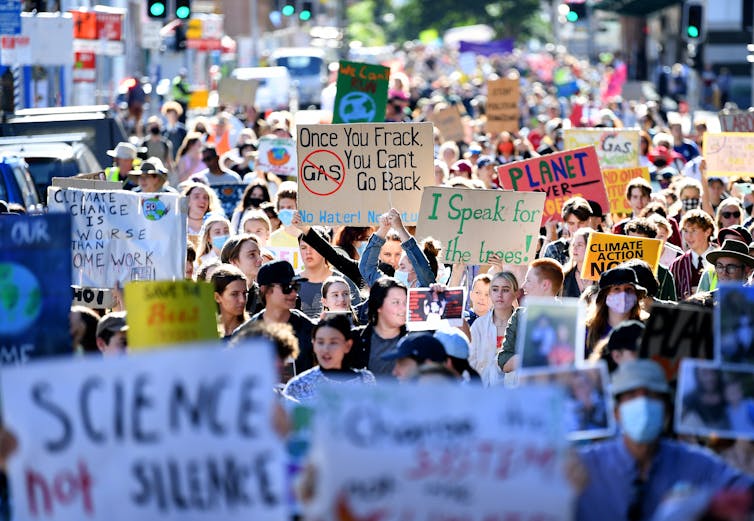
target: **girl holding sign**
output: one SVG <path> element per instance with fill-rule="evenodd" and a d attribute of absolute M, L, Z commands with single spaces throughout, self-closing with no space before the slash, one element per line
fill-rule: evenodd
<path fill-rule="evenodd" d="M 374 375 L 366 369 L 352 369 L 343 363 L 345 356 L 350 350 L 353 343 L 350 321 L 344 314 L 336 314 L 325 317 L 315 325 L 312 334 L 313 349 L 318 365 L 306 371 L 291 379 L 285 387 L 283 394 L 304 404 L 312 403 L 316 396 L 319 386 L 325 383 L 372 384 L 376 383 Z"/>

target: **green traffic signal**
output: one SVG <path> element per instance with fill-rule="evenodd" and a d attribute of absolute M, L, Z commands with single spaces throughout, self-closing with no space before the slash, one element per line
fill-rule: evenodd
<path fill-rule="evenodd" d="M 300 20 L 305 21 L 307 21 L 311 19 L 311 12 L 306 10 L 303 10 L 299 15 Z"/>
<path fill-rule="evenodd" d="M 577 22 L 579 18 L 578 13 L 575 12 L 571 10 L 566 16 L 566 20 L 569 22 L 573 23 Z"/>
<path fill-rule="evenodd" d="M 181 6 L 176 9 L 176 17 L 180 19 L 184 19 L 189 18 L 190 14 L 190 8 L 185 6 Z"/>
<path fill-rule="evenodd" d="M 284 6 L 283 6 L 281 10 L 281 13 L 285 16 L 289 16 L 293 15 L 295 11 L 295 7 L 292 5 L 288 4 Z"/>
<path fill-rule="evenodd" d="M 154 17 L 160 17 L 164 15 L 166 11 L 166 7 L 164 3 L 160 2 L 155 2 L 150 5 L 149 9 L 150 11 L 150 15 Z"/>
<path fill-rule="evenodd" d="M 700 32 L 698 27 L 694 26 L 688 26 L 687 29 L 687 35 L 691 38 L 697 38 L 700 36 Z"/>

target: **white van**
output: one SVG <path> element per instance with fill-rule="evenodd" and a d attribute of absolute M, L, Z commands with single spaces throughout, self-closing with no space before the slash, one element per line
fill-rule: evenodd
<path fill-rule="evenodd" d="M 250 67 L 236 68 L 231 74 L 232 77 L 240 80 L 256 80 L 260 83 L 257 88 L 255 99 L 255 105 L 260 111 L 273 110 L 289 110 L 291 83 L 291 78 L 288 70 L 284 67 L 279 66 L 277 67 Z"/>
<path fill-rule="evenodd" d="M 326 86 L 328 73 L 325 51 L 321 49 L 312 47 L 295 47 L 291 48 L 281 48 L 272 52 L 269 60 L 271 65 L 287 67 L 298 93 L 299 107 L 306 108 L 313 105 L 319 108 L 321 104 L 321 97 L 322 89 Z"/>

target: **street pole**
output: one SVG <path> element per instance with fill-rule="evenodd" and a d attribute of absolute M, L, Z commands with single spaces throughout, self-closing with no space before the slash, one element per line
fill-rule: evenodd
<path fill-rule="evenodd" d="M 256 0 L 252 0 L 250 9 L 251 47 L 251 66 L 257 66 L 259 62 L 259 49 L 258 44 L 259 36 L 258 13 L 258 4 Z"/>

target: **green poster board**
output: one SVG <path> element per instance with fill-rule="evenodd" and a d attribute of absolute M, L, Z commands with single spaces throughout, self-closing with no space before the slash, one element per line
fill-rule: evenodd
<path fill-rule="evenodd" d="M 390 69 L 383 66 L 356 62 L 340 61 L 336 95 L 333 112 L 333 123 L 347 123 L 380 122 L 384 121 Z"/>

